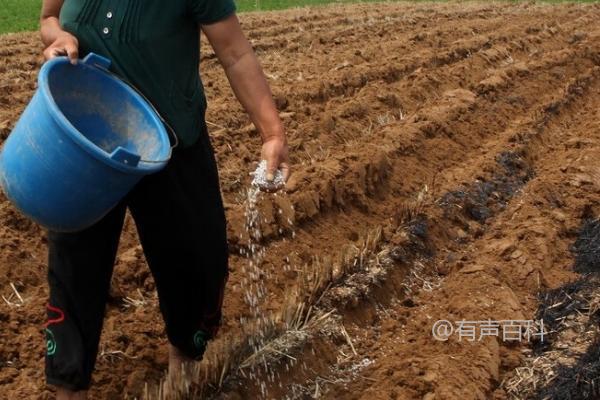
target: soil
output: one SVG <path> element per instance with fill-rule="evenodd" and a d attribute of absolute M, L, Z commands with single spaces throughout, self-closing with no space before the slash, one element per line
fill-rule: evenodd
<path fill-rule="evenodd" d="M 218 161 L 229 226 L 231 274 L 225 300 L 223 325 L 219 338 L 210 344 L 200 375 L 184 397 L 236 399 L 330 398 L 345 399 L 519 399 L 505 384 L 523 363 L 533 343 L 508 341 L 492 336 L 470 342 L 453 335 L 445 342 L 432 337 L 434 321 L 532 320 L 536 317 L 541 294 L 580 278 L 572 249 L 583 223 L 600 215 L 600 12 L 597 5 L 552 5 L 529 3 L 408 4 L 396 3 L 327 7 L 241 15 L 241 21 L 262 62 L 288 132 L 293 173 L 285 193 L 260 195 L 260 267 L 248 266 L 247 193 L 260 152 L 260 137 L 237 102 L 214 55 L 206 44 L 200 68 L 209 101 L 207 118 Z M 94 399 L 153 398 L 167 365 L 166 340 L 151 275 L 146 265 L 133 222 L 128 218 L 122 237 L 91 395 Z M 0 193 L 0 293 L 6 300 L 0 302 L 0 388 L 9 399 L 49 399 L 52 395 L 43 378 L 45 304 L 47 300 L 45 231 L 20 215 Z M 0 35 L 0 141 L 6 138 L 35 90 L 42 50 L 36 33 Z M 249 301 L 247 294 L 257 287 L 265 291 Z"/>

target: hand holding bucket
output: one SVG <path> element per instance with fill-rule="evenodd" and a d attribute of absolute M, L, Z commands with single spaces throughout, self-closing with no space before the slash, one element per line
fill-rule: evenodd
<path fill-rule="evenodd" d="M 0 152 L 0 185 L 13 204 L 25 214 L 41 225 L 56 231 L 80 231 L 97 222 L 117 204 L 143 176 L 159 171 L 166 166 L 171 154 L 171 146 L 164 122 L 149 102 L 137 91 L 109 72 L 110 60 L 92 53 L 76 65 L 72 65 L 66 57 L 55 58 L 45 63 L 39 73 L 37 90 Z"/>

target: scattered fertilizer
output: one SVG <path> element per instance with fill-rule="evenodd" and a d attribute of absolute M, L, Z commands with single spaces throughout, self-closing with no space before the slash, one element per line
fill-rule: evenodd
<path fill-rule="evenodd" d="M 260 268 L 264 257 L 264 248 L 262 244 L 261 219 L 260 211 L 257 205 L 261 191 L 258 185 L 253 184 L 248 188 L 245 214 L 246 220 L 245 225 L 245 229 L 248 235 L 247 249 L 242 250 L 242 254 L 248 258 L 248 265 L 243 267 L 244 277 L 241 282 L 242 286 L 245 290 L 244 297 L 246 302 L 254 312 L 256 317 L 259 312 L 258 305 L 266 290 L 261 275 L 262 272 Z"/>
<path fill-rule="evenodd" d="M 266 283 L 272 279 L 271 272 L 263 267 L 263 262 L 266 255 L 266 251 L 262 229 L 262 225 L 266 220 L 262 214 L 259 203 L 263 196 L 269 196 L 262 192 L 274 192 L 286 185 L 281 171 L 276 171 L 273 181 L 269 182 L 266 177 L 267 173 L 267 162 L 263 160 L 252 174 L 254 178 L 246 192 L 245 211 L 245 224 L 244 228 L 247 234 L 246 246 L 240 249 L 240 255 L 246 258 L 248 263 L 243 264 L 240 285 L 243 292 L 243 298 L 250 311 L 250 316 L 240 316 L 240 323 L 243 327 L 248 320 L 255 321 L 253 335 L 250 339 L 249 344 L 253 349 L 253 354 L 259 354 L 270 339 L 272 321 L 266 317 L 266 313 L 262 306 L 267 294 L 267 288 Z M 258 379 L 258 372 L 255 368 L 264 369 L 270 383 L 275 382 L 275 373 L 269 368 L 263 356 L 263 364 L 257 366 L 252 365 L 248 372 L 250 378 Z M 264 398 L 267 398 L 267 388 L 268 382 L 261 380 L 258 384 Z M 290 234 L 294 237 L 295 233 L 293 229 Z M 292 222 L 288 217 L 288 223 L 292 226 Z M 288 264 L 284 269 L 290 268 Z M 279 209 L 279 215 L 283 210 Z"/>

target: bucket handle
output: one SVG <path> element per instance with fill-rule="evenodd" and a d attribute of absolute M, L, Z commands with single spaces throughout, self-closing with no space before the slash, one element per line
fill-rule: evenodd
<path fill-rule="evenodd" d="M 163 125 L 167 127 L 173 139 L 174 144 L 171 145 L 169 152 L 169 157 L 165 160 L 151 160 L 139 159 L 140 162 L 151 163 L 165 163 L 170 160 L 174 149 L 179 145 L 179 138 L 172 127 L 162 116 L 155 107 L 143 93 L 135 86 L 109 70 L 111 63 L 111 61 L 107 58 L 91 52 L 83 59 L 83 64 L 96 67 L 102 70 L 109 75 L 124 83 L 128 86 L 147 102 L 147 103 L 159 118 L 163 124 Z"/>

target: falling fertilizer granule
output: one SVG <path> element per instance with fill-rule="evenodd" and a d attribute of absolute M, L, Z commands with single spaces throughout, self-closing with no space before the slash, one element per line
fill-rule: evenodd
<path fill-rule="evenodd" d="M 257 204 L 261 190 L 271 191 L 275 191 L 286 185 L 281 171 L 277 170 L 274 177 L 273 181 L 267 181 L 267 162 L 264 160 L 259 163 L 257 168 L 252 174 L 254 177 L 250 188 L 248 189 L 245 215 L 246 219 L 245 228 L 248 234 L 247 250 L 242 250 L 241 253 L 249 258 L 248 266 L 244 270 L 245 276 L 242 281 L 242 284 L 245 288 L 245 299 L 247 304 L 253 309 L 256 317 L 260 312 L 258 306 L 259 300 L 265 296 L 266 292 L 264 281 L 261 277 L 263 273 L 260 268 L 264 255 L 264 249 L 261 243 L 262 236 L 261 227 L 261 217 Z"/>
<path fill-rule="evenodd" d="M 282 172 L 277 170 L 272 181 L 267 181 L 267 162 L 263 160 L 252 174 L 254 178 L 250 186 L 247 190 L 247 194 L 245 213 L 245 228 L 247 235 L 247 244 L 240 250 L 240 254 L 248 259 L 247 264 L 242 266 L 242 276 L 241 285 L 245 302 L 250 307 L 251 313 L 250 319 L 254 321 L 255 325 L 253 336 L 250 341 L 250 345 L 254 348 L 254 352 L 258 353 L 265 345 L 266 336 L 268 336 L 270 322 L 261 306 L 262 302 L 267 294 L 267 288 L 265 282 L 271 279 L 270 272 L 262 268 L 263 260 L 266 255 L 261 228 L 264 218 L 261 214 L 258 204 L 262 191 L 274 192 L 283 187 L 285 182 Z M 243 325 L 247 325 L 246 316 L 239 321 Z M 261 385 L 261 390 L 267 390 L 264 381 Z M 262 392 L 265 397 L 267 392 Z"/>

